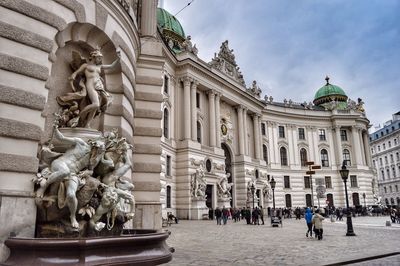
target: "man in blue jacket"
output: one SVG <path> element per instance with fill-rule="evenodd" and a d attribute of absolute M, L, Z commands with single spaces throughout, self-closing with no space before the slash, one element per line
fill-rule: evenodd
<path fill-rule="evenodd" d="M 310 233 L 311 238 L 312 236 L 312 221 L 313 215 L 310 209 L 311 208 L 307 208 L 305 213 L 305 217 L 304 215 L 307 224 L 308 230 L 306 233 L 306 237 L 308 237 L 308 233 Z"/>

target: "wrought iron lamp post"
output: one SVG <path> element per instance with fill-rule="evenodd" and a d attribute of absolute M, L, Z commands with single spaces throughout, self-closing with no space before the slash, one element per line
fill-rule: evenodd
<path fill-rule="evenodd" d="M 346 236 L 356 236 L 353 229 L 351 213 L 349 210 L 349 205 L 347 187 L 347 180 L 349 175 L 349 171 L 346 166 L 346 161 L 344 160 L 342 164 L 341 170 L 339 170 L 341 177 L 344 183 L 345 188 L 345 192 L 347 211 L 347 231 Z"/>
<path fill-rule="evenodd" d="M 275 210 L 275 200 L 274 191 L 276 184 L 276 182 L 272 176 L 271 182 L 270 180 L 270 184 L 273 194 L 273 210 Z"/>

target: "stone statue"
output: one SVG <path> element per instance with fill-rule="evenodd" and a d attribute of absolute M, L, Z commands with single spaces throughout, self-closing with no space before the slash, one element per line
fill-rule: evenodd
<path fill-rule="evenodd" d="M 67 200 L 67 204 L 70 210 L 71 225 L 75 228 L 79 226 L 75 216 L 77 205 L 77 200 L 75 195 L 77 188 L 81 183 L 80 179 L 87 175 L 85 174 L 79 173 L 86 168 L 91 172 L 98 163 L 102 157 L 105 151 L 104 141 L 98 140 L 86 142 L 79 138 L 74 138 L 66 137 L 59 131 L 56 122 L 54 125 L 54 134 L 57 139 L 63 143 L 71 145 L 72 147 L 59 157 L 50 163 L 50 167 L 42 170 L 42 176 L 45 180 L 40 180 L 40 188 L 36 191 L 36 196 L 42 198 L 47 188 L 52 184 L 56 182 L 66 181 Z"/>
<path fill-rule="evenodd" d="M 76 52 L 72 52 L 73 61 L 70 66 L 75 70 L 69 78 L 71 88 L 73 92 L 57 97 L 57 101 L 64 109 L 57 114 L 63 118 L 61 126 L 75 127 L 78 126 L 86 127 L 90 128 L 90 125 L 95 116 L 105 111 L 111 103 L 112 99 L 111 95 L 106 92 L 101 74 L 102 70 L 111 69 L 116 67 L 120 59 L 120 52 L 116 51 L 118 57 L 112 64 L 108 65 L 102 64 L 102 53 L 97 49 L 90 53 L 89 63 Z M 83 100 L 87 100 L 87 104 L 83 107 Z"/>
<path fill-rule="evenodd" d="M 264 197 L 269 199 L 270 201 L 272 198 L 272 191 L 270 186 L 268 182 L 264 181 L 263 184 L 263 193 Z"/>
<path fill-rule="evenodd" d="M 359 98 L 357 99 L 356 110 L 362 113 L 365 113 L 364 104 L 364 103 L 361 98 Z"/>
<path fill-rule="evenodd" d="M 219 197 L 222 198 L 230 198 L 231 196 L 230 190 L 233 185 L 232 183 L 228 183 L 228 178 L 230 177 L 230 173 L 227 173 L 225 177 L 225 175 L 221 177 L 220 178 L 218 183 L 217 184 L 217 192 Z"/>
<path fill-rule="evenodd" d="M 201 165 L 196 169 L 196 173 L 192 175 L 191 185 L 191 189 L 192 195 L 193 197 L 201 199 L 205 199 L 206 197 L 205 190 L 206 192 L 206 184 L 204 170 L 203 164 L 199 164 Z"/>
<path fill-rule="evenodd" d="M 131 161 L 129 154 L 132 146 L 126 142 L 126 138 L 119 138 L 116 131 L 108 133 L 94 140 L 85 141 L 77 137 L 73 138 L 64 136 L 58 129 L 57 123 L 54 123 L 54 137 L 64 145 L 68 144 L 69 148 L 63 153 L 53 152 L 53 144 L 44 145 L 40 153 L 41 166 L 35 182 L 39 187 L 36 193 L 39 212 L 43 210 L 56 220 L 62 221 L 64 206 L 68 207 L 71 227 L 77 230 L 82 230 L 77 218 L 77 211 L 81 216 L 80 221 L 87 222 L 91 230 L 100 231 L 107 225 L 108 230 L 114 227 L 115 220 L 118 214 L 126 221 L 134 216 L 135 202 L 132 192 L 135 186 L 121 177 L 131 168 Z M 59 217 L 55 212 L 53 205 L 58 207 Z M 125 209 L 125 201 L 130 205 L 130 210 Z M 123 224 L 119 224 L 119 228 L 122 228 Z M 53 204 L 56 200 L 57 204 Z"/>
<path fill-rule="evenodd" d="M 194 46 L 191 41 L 191 37 L 192 36 L 188 35 L 185 40 L 182 44 L 182 46 L 183 50 L 194 54 L 197 55 L 198 51 L 198 49 L 195 44 Z"/>

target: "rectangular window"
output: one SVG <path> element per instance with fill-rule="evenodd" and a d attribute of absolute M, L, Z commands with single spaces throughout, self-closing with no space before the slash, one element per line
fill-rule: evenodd
<path fill-rule="evenodd" d="M 325 184 L 326 188 L 327 188 L 331 189 L 332 187 L 332 181 L 330 176 L 325 176 Z"/>
<path fill-rule="evenodd" d="M 340 130 L 341 141 L 347 141 L 348 140 L 347 137 L 347 131 L 345 130 Z"/>
<path fill-rule="evenodd" d="M 299 140 L 305 140 L 305 132 L 304 128 L 299 128 L 298 131 L 298 136 Z"/>
<path fill-rule="evenodd" d="M 265 123 L 261 123 L 261 131 L 263 136 L 267 135 L 266 134 L 266 130 Z"/>
<path fill-rule="evenodd" d="M 164 78 L 164 93 L 168 94 L 169 92 L 169 79 L 167 75 L 165 73 Z"/>
<path fill-rule="evenodd" d="M 279 126 L 279 137 L 281 138 L 285 138 L 285 130 L 284 126 Z"/>
<path fill-rule="evenodd" d="M 356 188 L 357 186 L 358 188 L 357 176 L 355 175 L 351 175 L 350 178 L 350 187 Z"/>
<path fill-rule="evenodd" d="M 311 188 L 310 181 L 310 177 L 308 176 L 304 176 L 304 188 Z"/>
<path fill-rule="evenodd" d="M 199 108 L 200 108 L 200 93 L 197 92 L 196 95 L 196 107 Z"/>
<path fill-rule="evenodd" d="M 323 129 L 319 129 L 319 137 L 320 141 L 326 141 L 326 139 L 325 130 Z"/>
<path fill-rule="evenodd" d="M 171 156 L 169 155 L 167 155 L 166 160 L 166 174 L 167 176 L 171 176 Z"/>
<path fill-rule="evenodd" d="M 288 176 L 284 176 L 284 188 L 290 188 L 290 177 Z"/>

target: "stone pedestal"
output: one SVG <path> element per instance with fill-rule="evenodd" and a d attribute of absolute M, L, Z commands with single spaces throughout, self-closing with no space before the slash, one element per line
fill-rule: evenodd
<path fill-rule="evenodd" d="M 230 201 L 231 199 L 227 197 L 225 199 L 225 197 L 223 198 L 218 198 L 218 206 L 219 208 L 223 208 L 225 205 L 225 208 L 231 208 Z"/>
<path fill-rule="evenodd" d="M 192 199 L 191 218 L 191 219 L 195 220 L 199 220 L 208 219 L 208 212 L 209 210 L 207 206 L 206 205 L 206 201 L 205 199 L 195 198 L 193 199 Z"/>

